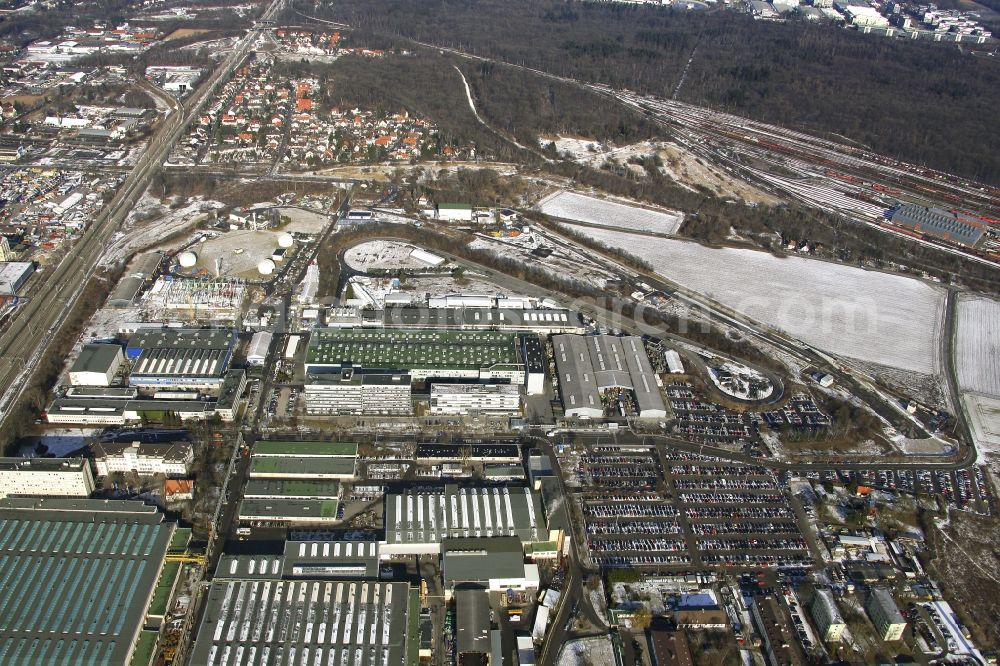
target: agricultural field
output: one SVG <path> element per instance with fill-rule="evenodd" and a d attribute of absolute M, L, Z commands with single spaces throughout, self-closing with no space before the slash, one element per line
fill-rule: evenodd
<path fill-rule="evenodd" d="M 959 297 L 956 325 L 955 352 L 955 361 L 959 385 L 962 390 L 980 393 L 1000 398 L 1000 301 L 983 297 L 963 295 Z"/>
<path fill-rule="evenodd" d="M 940 367 L 939 346 L 945 298 L 943 290 L 914 279 L 803 258 L 779 258 L 765 252 L 732 248 L 712 249 L 691 242 L 658 238 L 578 225 L 564 225 L 569 229 L 626 251 L 650 263 L 662 277 L 704 295 L 765 325 L 773 326 L 816 347 L 839 356 L 928 375 L 936 374 Z"/>
<path fill-rule="evenodd" d="M 683 222 L 683 214 L 676 212 L 663 212 L 591 197 L 567 191 L 561 191 L 542 199 L 536 206 L 540 212 L 557 218 L 619 229 L 654 232 L 662 234 L 675 234 Z"/>

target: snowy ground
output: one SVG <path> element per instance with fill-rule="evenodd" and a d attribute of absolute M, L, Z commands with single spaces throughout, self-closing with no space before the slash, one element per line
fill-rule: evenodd
<path fill-rule="evenodd" d="M 194 224 L 198 219 L 215 209 L 225 207 L 222 203 L 195 197 L 189 200 L 184 206 L 174 209 L 146 192 L 123 223 L 122 230 L 116 233 L 102 255 L 100 265 L 110 265 L 140 250 L 149 248 L 163 239 Z"/>
<path fill-rule="evenodd" d="M 956 322 L 955 360 L 959 384 L 962 390 L 976 392 L 1000 398 L 1000 301 L 987 298 L 962 294 L 959 298 Z"/>
<path fill-rule="evenodd" d="M 665 234 L 674 234 L 683 222 L 683 214 L 678 212 L 659 211 L 619 202 L 594 198 L 567 191 L 562 191 L 544 198 L 537 204 L 537 208 L 544 214 L 563 219 L 622 229 L 655 232 Z"/>
<path fill-rule="evenodd" d="M 583 252 L 579 252 L 560 242 L 552 241 L 541 233 L 532 232 L 515 238 L 494 238 L 486 236 L 479 236 L 467 245 L 473 249 L 486 249 L 503 256 L 541 268 L 560 278 L 570 277 L 586 282 L 590 282 L 603 286 L 607 280 L 616 277 L 602 268 Z M 529 252 L 538 247 L 547 247 L 555 251 L 547 257 L 538 257 Z"/>
<path fill-rule="evenodd" d="M 315 235 L 321 234 L 334 220 L 328 215 L 316 212 L 308 211 L 297 208 L 283 208 L 278 211 L 280 215 L 289 217 L 292 221 L 280 230 L 292 233 L 301 233 Z"/>
<path fill-rule="evenodd" d="M 270 259 L 274 250 L 279 248 L 278 239 L 283 232 L 256 230 L 239 230 L 221 233 L 217 236 L 196 245 L 191 248 L 197 254 L 198 260 L 196 266 L 211 275 L 216 275 L 216 261 L 221 260 L 220 276 L 255 279 L 260 277 L 256 267 L 262 259 Z M 295 253 L 295 246 L 286 251 L 288 259 Z"/>
<path fill-rule="evenodd" d="M 403 242 L 380 240 L 374 240 L 355 245 L 345 252 L 344 257 L 345 261 L 350 267 L 360 271 L 379 270 L 414 269 L 419 270 L 431 268 L 430 264 L 410 256 L 416 246 Z M 449 265 L 445 262 L 441 267 Z"/>
<path fill-rule="evenodd" d="M 938 342 L 942 327 L 944 291 L 914 279 L 798 257 L 779 258 L 764 252 L 734 248 L 712 249 L 690 242 L 658 238 L 569 224 L 567 228 L 629 252 L 650 263 L 664 277 L 762 323 L 773 326 L 832 354 L 925 374 L 935 374 L 939 368 Z"/>
<path fill-rule="evenodd" d="M 609 635 L 568 641 L 563 646 L 557 661 L 557 666 L 589 666 L 609 664 L 615 664 L 612 644 Z"/>

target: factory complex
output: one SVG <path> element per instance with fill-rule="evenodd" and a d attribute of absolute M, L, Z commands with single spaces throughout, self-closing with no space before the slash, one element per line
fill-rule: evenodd
<path fill-rule="evenodd" d="M 157 509 L 137 502 L 115 501 L 8 498 L 0 501 L 0 575 L 5 582 L 0 588 L 0 606 L 3 610 L 3 625 L 0 629 L 0 664 L 129 664 L 136 652 L 175 528 L 173 523 L 166 523 Z"/>

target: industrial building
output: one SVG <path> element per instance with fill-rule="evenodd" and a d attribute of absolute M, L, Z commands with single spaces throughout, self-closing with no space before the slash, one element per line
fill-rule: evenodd
<path fill-rule="evenodd" d="M 818 589 L 816 592 L 810 608 L 812 617 L 817 627 L 820 636 L 823 641 L 829 643 L 839 642 L 846 626 L 831 592 L 827 590 Z"/>
<path fill-rule="evenodd" d="M 975 247 L 985 234 L 987 227 L 984 223 L 965 214 L 958 212 L 908 203 L 900 206 L 886 215 L 893 224 L 968 247 Z"/>
<path fill-rule="evenodd" d="M 296 456 L 268 457 L 254 455 L 251 460 L 249 474 L 251 479 L 257 478 L 296 479 L 328 479 L 343 480 L 355 478 L 355 460 L 336 457 L 300 457 Z"/>
<path fill-rule="evenodd" d="M 34 272 L 35 268 L 33 262 L 0 262 L 0 295 L 9 296 L 20 295 L 20 290 Z"/>
<path fill-rule="evenodd" d="M 193 445 L 188 442 L 158 443 L 96 443 L 90 446 L 97 476 L 102 477 L 114 472 L 133 472 L 143 475 L 151 475 L 160 474 L 179 477 L 187 476 L 194 461 Z"/>
<path fill-rule="evenodd" d="M 285 579 L 306 578 L 316 579 L 373 580 L 379 577 L 379 563 L 378 544 L 374 541 L 290 541 L 285 542 L 283 553 L 270 555 L 265 554 L 243 555 L 226 554 L 221 557 L 215 573 L 215 579 L 263 579 L 280 577 Z"/>
<path fill-rule="evenodd" d="M 108 387 L 123 364 L 125 359 L 121 346 L 114 344 L 85 344 L 78 357 L 71 367 L 69 373 L 70 384 L 74 386 L 95 386 Z"/>
<path fill-rule="evenodd" d="M 521 409 L 520 391 L 518 386 L 510 384 L 489 385 L 485 384 L 444 384 L 436 383 L 431 385 L 430 402 L 430 414 L 453 415 L 510 415 L 519 414 Z"/>
<path fill-rule="evenodd" d="M 617 389 L 629 391 L 634 397 L 638 418 L 665 418 L 666 408 L 657 377 L 651 366 L 641 338 L 634 336 L 617 337 L 606 335 L 591 336 L 559 335 L 552 338 L 560 393 L 566 416 L 585 418 L 601 418 L 605 415 L 604 401 L 606 392 Z"/>
<path fill-rule="evenodd" d="M 772 596 L 756 596 L 751 605 L 751 616 L 758 634 L 762 641 L 761 647 L 769 666 L 806 666 L 806 660 L 790 620 L 780 606 L 776 598 Z"/>
<path fill-rule="evenodd" d="M 56 398 L 47 408 L 45 412 L 46 420 L 50 423 L 96 426 L 103 425 L 123 425 L 142 421 L 146 419 L 159 420 L 171 414 L 181 420 L 201 420 L 210 418 L 217 414 L 224 420 L 232 420 L 232 407 L 225 411 L 216 409 L 219 404 L 213 401 L 193 400 L 141 400 L 89 397 L 85 398 L 76 397 L 72 398 Z"/>
<path fill-rule="evenodd" d="M 265 580 L 259 581 L 215 580 L 208 592 L 205 612 L 198 628 L 191 658 L 191 663 L 242 666 L 277 663 L 327 664 L 405 664 L 408 640 L 413 640 L 408 621 L 411 594 L 407 583 L 300 581 Z"/>
<path fill-rule="evenodd" d="M 892 595 L 886 588 L 872 588 L 865 604 L 865 609 L 882 640 L 888 642 L 900 640 L 906 627 L 906 621 L 900 612 Z"/>
<path fill-rule="evenodd" d="M 413 411 L 411 385 L 411 376 L 407 374 L 356 374 L 352 368 L 346 368 L 341 372 L 316 375 L 310 375 L 303 391 L 305 399 L 307 413 L 311 415 L 411 415 Z"/>
<path fill-rule="evenodd" d="M 538 565 L 525 562 L 523 546 L 518 537 L 473 538 L 447 538 L 442 541 L 442 575 L 444 580 L 446 600 L 450 599 L 458 588 L 474 587 L 491 592 L 500 592 L 510 589 L 520 591 L 537 589 L 539 584 Z"/>
<path fill-rule="evenodd" d="M 232 357 L 237 338 L 236 330 L 231 329 L 163 329 L 138 331 L 127 340 L 126 355 L 132 364 L 129 383 L 141 390 L 156 390 L 164 387 L 217 394 L 221 387 Z"/>
<path fill-rule="evenodd" d="M 536 336 L 500 331 L 467 331 L 415 329 L 326 329 L 313 330 L 306 353 L 305 372 L 310 375 L 337 373 L 349 368 L 357 374 L 410 374 L 412 381 L 449 378 L 489 382 L 507 381 L 516 384 L 527 384 L 529 394 L 535 389 L 540 391 L 544 380 L 544 355 Z"/>
<path fill-rule="evenodd" d="M 432 297 L 429 301 L 430 307 L 388 307 L 384 310 L 366 311 L 362 313 L 363 327 L 376 327 L 406 329 L 490 330 L 509 331 L 529 331 L 544 335 L 563 333 L 583 333 L 586 329 L 581 315 L 577 312 L 568 310 L 495 307 L 488 304 L 496 300 L 489 296 L 477 297 L 462 296 L 461 299 L 480 298 L 484 303 L 475 305 L 443 306 Z M 441 297 L 449 302 L 455 302 L 457 297 Z M 514 299 L 498 299 L 502 302 Z"/>
<path fill-rule="evenodd" d="M 247 364 L 253 366 L 263 366 L 266 360 L 272 341 L 272 333 L 268 331 L 258 331 L 252 338 L 247 355 Z"/>
<path fill-rule="evenodd" d="M 0 458 L 0 499 L 10 496 L 65 497 L 87 498 L 94 491 L 95 485 L 94 479 L 88 460 L 80 458 Z"/>
<path fill-rule="evenodd" d="M 343 458 L 353 461 L 358 456 L 358 444 L 351 442 L 338 442 L 295 440 L 259 440 L 254 446 L 253 455 L 260 457 L 282 457 L 291 456 L 303 458 L 313 457 L 322 458 Z"/>
<path fill-rule="evenodd" d="M 4 621 L 0 633 L 0 664 L 129 664 L 136 649 L 174 531 L 174 524 L 162 522 L 163 516 L 155 508 L 138 502 L 103 500 L 0 499 L 0 556 L 6 572 L 0 595 Z"/>
<path fill-rule="evenodd" d="M 551 541 L 538 495 L 529 489 L 516 487 L 462 488 L 452 483 L 443 487 L 413 488 L 386 494 L 384 502 L 386 540 L 381 553 L 393 555 L 441 553 L 442 541 L 447 538 L 516 536 L 523 544 Z"/>

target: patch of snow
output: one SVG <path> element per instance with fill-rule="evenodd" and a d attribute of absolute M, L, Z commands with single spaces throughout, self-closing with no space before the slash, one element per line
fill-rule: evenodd
<path fill-rule="evenodd" d="M 572 640 L 565 643 L 560 651 L 556 666 L 589 666 L 599 664 L 611 664 L 615 663 L 613 648 L 609 634 L 601 636 Z"/>
<path fill-rule="evenodd" d="M 595 198 L 568 191 L 561 191 L 542 199 L 537 205 L 538 210 L 547 215 L 561 219 L 637 231 L 646 231 L 664 234 L 675 234 L 683 221 L 683 214 L 672 211 L 668 212 L 649 209 L 638 205 Z"/>
<path fill-rule="evenodd" d="M 976 392 L 1000 398 L 1000 301 L 988 298 L 963 294 L 959 297 L 956 320 L 955 361 L 959 384 L 962 390 Z"/>

